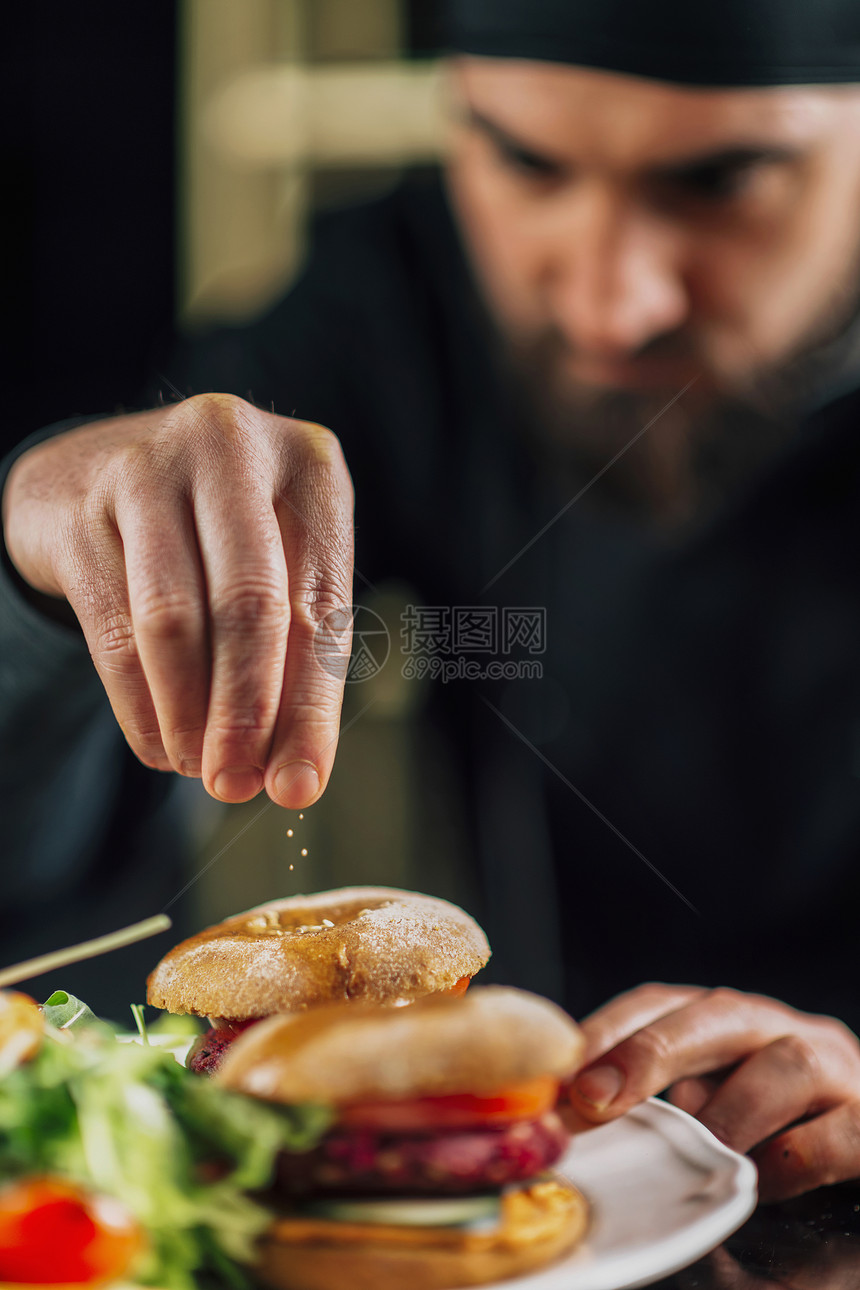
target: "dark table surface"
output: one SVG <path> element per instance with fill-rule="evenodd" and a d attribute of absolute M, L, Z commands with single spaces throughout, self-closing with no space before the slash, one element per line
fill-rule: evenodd
<path fill-rule="evenodd" d="M 823 1189 L 781 1206 L 760 1206 L 743 1227 L 714 1252 L 683 1271 L 654 1284 L 660 1290 L 762 1290 L 766 1287 L 781 1287 L 785 1290 L 860 1290 L 860 1183 L 835 1188 Z"/>

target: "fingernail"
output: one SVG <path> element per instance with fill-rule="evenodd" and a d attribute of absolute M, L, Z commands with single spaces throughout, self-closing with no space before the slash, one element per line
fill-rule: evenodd
<path fill-rule="evenodd" d="M 310 804 L 318 794 L 320 789 L 320 778 L 315 766 L 311 761 L 297 760 L 280 766 L 275 774 L 274 785 L 275 795 L 281 804 L 288 807 L 297 808 Z"/>
<path fill-rule="evenodd" d="M 181 773 L 186 776 L 199 778 L 202 773 L 202 759 L 198 757 L 192 758 L 180 758 L 180 763 Z"/>
<path fill-rule="evenodd" d="M 620 1093 L 624 1086 L 625 1080 L 623 1073 L 616 1067 L 609 1065 L 600 1065 L 581 1073 L 573 1083 L 572 1089 L 576 1096 L 595 1110 L 602 1111 L 608 1108 Z"/>
<path fill-rule="evenodd" d="M 227 801 L 248 800 L 257 794 L 263 786 L 263 776 L 260 770 L 250 766 L 223 769 L 216 774 L 213 787 L 216 796 Z"/>

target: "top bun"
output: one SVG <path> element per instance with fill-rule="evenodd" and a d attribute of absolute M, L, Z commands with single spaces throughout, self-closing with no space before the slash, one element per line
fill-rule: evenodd
<path fill-rule="evenodd" d="M 171 1011 L 231 1019 L 257 1018 L 337 1001 L 354 1000 L 391 1005 L 450 990 L 457 982 L 478 972 L 491 956 L 487 940 L 478 924 L 460 908 L 440 899 L 390 888 L 355 887 L 297 896 L 267 903 L 235 916 L 180 943 L 165 956 L 148 978 L 148 1004 Z"/>
<path fill-rule="evenodd" d="M 215 1079 L 227 1087 L 270 1100 L 289 1103 L 318 1102 L 336 1105 L 355 1101 L 406 1098 L 464 1092 L 487 1093 L 542 1075 L 567 1077 L 578 1068 L 585 1046 L 581 1031 L 567 1014 L 548 1000 L 517 989 L 477 985 L 460 997 L 427 998 L 410 1007 L 394 1009 L 357 1005 L 336 1005 L 290 1016 L 273 1017 L 243 1033 L 231 1046 Z"/>

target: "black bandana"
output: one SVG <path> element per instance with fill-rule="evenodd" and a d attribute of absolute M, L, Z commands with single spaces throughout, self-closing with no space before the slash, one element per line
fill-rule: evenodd
<path fill-rule="evenodd" d="M 561 62 L 684 84 L 729 87 L 860 82 L 860 0 L 449 0 L 447 33 L 449 50 L 484 56 Z"/>

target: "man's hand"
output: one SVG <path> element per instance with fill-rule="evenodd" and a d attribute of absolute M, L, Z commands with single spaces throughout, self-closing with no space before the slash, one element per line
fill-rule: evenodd
<path fill-rule="evenodd" d="M 298 809 L 318 798 L 329 776 L 335 752 L 344 678 L 321 666 L 313 645 L 322 620 L 339 610 L 344 648 L 348 648 L 352 568 L 352 486 L 336 436 L 319 426 L 268 414 L 231 395 L 207 394 L 171 407 L 99 422 L 67 432 L 28 451 L 13 467 L 3 496 L 4 528 L 8 552 L 21 578 L 37 592 L 66 599 L 77 617 L 120 726 L 135 754 L 149 767 L 202 777 L 208 791 L 225 802 L 247 801 L 264 787 L 275 802 Z"/>
<path fill-rule="evenodd" d="M 860 1042 L 843 1024 L 831 1018 L 800 1013 L 773 999 L 728 990 L 649 984 L 615 998 L 582 1022 L 587 1041 L 584 1067 L 570 1084 L 565 1115 L 570 1127 L 578 1131 L 614 1119 L 644 1099 L 667 1089 L 669 1100 L 698 1118 L 721 1140 L 741 1153 L 750 1153 L 758 1166 L 762 1200 L 785 1199 L 816 1187 L 860 1177 Z"/>

